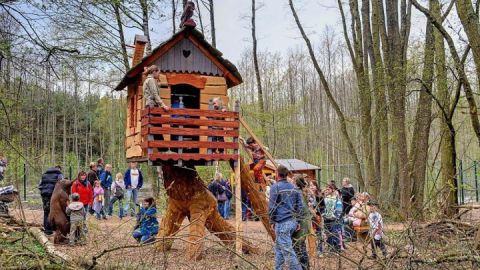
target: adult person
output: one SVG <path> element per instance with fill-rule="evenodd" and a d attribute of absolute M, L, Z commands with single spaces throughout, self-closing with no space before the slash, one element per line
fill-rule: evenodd
<path fill-rule="evenodd" d="M 304 177 L 300 174 L 296 174 L 293 178 L 295 180 L 295 184 L 297 191 L 301 194 L 303 206 L 302 212 L 302 216 L 300 218 L 300 229 L 294 233 L 292 237 L 294 250 L 300 263 L 303 270 L 308 270 L 310 265 L 308 255 L 306 244 L 306 237 L 310 234 L 312 223 L 312 214 L 310 211 L 308 204 L 308 199 L 310 191 L 308 187 L 308 183 Z"/>
<path fill-rule="evenodd" d="M 287 178 L 289 171 L 285 166 L 279 165 L 277 169 L 277 182 L 271 187 L 268 211 L 271 225 L 275 232 L 276 237 L 275 242 L 275 270 L 281 270 L 285 262 L 289 265 L 289 269 L 298 270 L 302 269 L 298 259 L 293 249 L 292 236 L 294 232 L 300 229 L 300 220 L 303 210 L 303 204 L 301 194 L 295 189 L 294 185 L 288 182 Z"/>
<path fill-rule="evenodd" d="M 97 175 L 97 164 L 95 162 L 91 162 L 89 165 L 89 170 L 87 174 L 87 178 L 90 183 L 91 186 L 93 186 L 95 181 L 99 180 L 99 177 Z"/>
<path fill-rule="evenodd" d="M 324 213 L 325 207 L 324 195 L 317 182 L 312 180 L 309 184 L 311 192 L 312 192 L 315 198 L 315 203 L 313 207 L 315 212 L 313 220 L 313 225 L 317 238 L 317 244 L 316 242 L 317 250 L 317 256 L 319 257 L 323 256 L 323 222 L 322 213 Z"/>
<path fill-rule="evenodd" d="M 96 171 L 97 175 L 97 176 L 100 180 L 100 177 L 105 169 L 105 163 L 103 159 L 104 158 L 99 158 L 97 161 Z"/>
<path fill-rule="evenodd" d="M 228 199 L 225 188 L 221 183 L 222 178 L 222 174 L 217 172 L 214 178 L 208 187 L 209 191 L 213 194 L 217 201 L 217 209 L 222 218 L 225 218 L 225 203 Z"/>
<path fill-rule="evenodd" d="M 91 208 L 92 208 L 93 202 L 93 186 L 92 186 L 87 178 L 87 173 L 84 171 L 80 171 L 72 185 L 71 192 L 71 194 L 76 193 L 80 196 L 80 202 L 82 202 L 84 206 L 86 212 L 88 213 Z"/>
<path fill-rule="evenodd" d="M 160 72 L 159 68 L 155 65 L 151 65 L 144 70 L 143 74 L 147 77 L 143 84 L 143 93 L 146 107 L 160 107 L 167 111 L 170 109 L 162 100 L 159 94 L 158 83 Z"/>
<path fill-rule="evenodd" d="M 61 167 L 62 166 L 58 165 L 54 167 L 48 168 L 44 174 L 42 174 L 41 180 L 38 187 L 39 188 L 42 199 L 44 216 L 43 221 L 43 227 L 45 235 L 52 235 L 53 233 L 51 226 L 48 221 L 48 217 L 50 210 L 50 203 L 53 192 L 55 186 L 58 181 L 63 179 L 63 175 L 61 171 Z"/>
<path fill-rule="evenodd" d="M 111 191 L 111 187 L 113 182 L 113 178 L 111 172 L 112 168 L 112 164 L 107 164 L 104 169 L 100 176 L 100 182 L 102 187 L 104 191 L 103 210 L 107 212 L 107 216 L 112 214 L 108 210 L 110 206 Z"/>
<path fill-rule="evenodd" d="M 163 108 L 166 112 L 170 108 L 163 102 L 159 94 L 159 89 L 158 84 L 160 73 L 159 69 L 156 65 L 152 65 L 145 68 L 143 74 L 146 78 L 143 84 L 143 95 L 146 108 L 151 108 L 158 107 Z M 163 135 L 158 134 L 153 136 L 153 139 L 157 141 L 163 140 Z M 159 148 L 159 152 L 164 152 L 168 150 L 168 148 Z M 129 205 L 128 200 L 125 206 L 127 210 Z M 158 127 L 162 125 L 156 125 Z"/>
<path fill-rule="evenodd" d="M 224 189 L 227 197 L 227 199 L 224 204 L 224 219 L 229 219 L 231 210 L 230 205 L 231 205 L 232 193 L 232 189 L 229 181 L 227 181 L 222 175 L 221 179 L 222 179 L 220 183 Z"/>
<path fill-rule="evenodd" d="M 351 183 L 350 179 L 346 177 L 347 178 L 343 178 L 342 183 L 342 187 L 340 190 L 341 197 L 342 199 L 343 209 L 343 213 L 344 215 L 348 214 L 351 208 L 352 208 L 351 201 L 354 196 L 355 192 L 355 191 Z"/>
<path fill-rule="evenodd" d="M 89 170 L 87 174 L 87 180 L 89 181 L 90 185 L 92 188 L 92 194 L 93 196 L 93 191 L 94 183 L 97 181 L 99 181 L 99 178 L 97 174 L 97 163 L 95 162 L 90 162 L 89 166 Z M 89 208 L 89 212 L 92 216 L 95 213 L 92 207 Z"/>
<path fill-rule="evenodd" d="M 138 201 L 138 193 L 143 185 L 143 176 L 141 170 L 137 168 L 137 163 L 133 160 L 130 164 L 130 168 L 125 171 L 124 178 L 124 182 L 126 189 L 126 201 L 124 208 L 125 216 L 128 212 L 129 208 L 130 210 L 131 216 L 135 216 L 136 207 L 139 206 Z M 130 207 L 130 202 L 133 202 L 133 207 Z"/>

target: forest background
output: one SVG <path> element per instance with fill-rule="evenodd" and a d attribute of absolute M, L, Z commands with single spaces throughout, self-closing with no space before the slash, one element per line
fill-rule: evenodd
<path fill-rule="evenodd" d="M 418 217 L 429 215 L 453 215 L 458 201 L 458 163 L 473 164 L 478 154 L 480 138 L 480 127 L 477 110 L 480 73 L 480 22 L 478 17 L 479 1 L 465 0 L 440 1 L 376 0 L 331 1 L 330 12 L 334 12 L 337 20 L 319 29 L 304 28 L 302 15 L 309 5 L 319 9 L 318 1 L 285 1 L 281 5 L 287 13 L 301 43 L 283 52 L 271 51 L 268 44 L 262 44 L 257 25 L 268 23 L 268 18 L 258 17 L 271 5 L 278 5 L 277 1 L 256 2 L 252 0 L 240 23 L 249 28 L 251 37 L 236 64 L 245 82 L 230 91 L 231 100 L 241 100 L 241 113 L 276 158 L 297 158 L 322 167 L 321 182 L 351 177 L 357 189 L 367 191 L 400 216 L 410 216 L 413 209 L 419 209 Z M 119 172 L 126 168 L 124 148 L 126 93 L 112 91 L 130 66 L 130 32 L 145 34 L 150 41 L 153 29 L 160 25 L 171 33 L 177 31 L 184 1 L 114 0 L 110 1 L 0 0 L 0 153 L 8 158 L 7 180 L 21 184 L 24 164 L 28 167 L 28 184 L 33 191 L 42 171 L 54 164 L 62 164 L 65 169 L 72 167 L 73 175 L 101 156 Z M 222 35 L 215 26 L 215 0 L 195 0 L 198 10 L 194 16 L 200 30 L 215 47 L 217 35 Z M 147 51 L 159 44 L 152 42 Z"/>

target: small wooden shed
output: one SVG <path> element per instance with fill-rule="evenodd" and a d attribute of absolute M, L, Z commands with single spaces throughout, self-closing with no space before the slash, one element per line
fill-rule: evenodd
<path fill-rule="evenodd" d="M 219 160 L 234 160 L 237 156 L 238 143 L 235 143 L 238 137 L 239 117 L 238 113 L 231 110 L 226 112 L 215 111 L 211 110 L 212 99 L 219 97 L 225 106 L 229 104 L 228 89 L 241 83 L 242 79 L 236 67 L 230 62 L 222 57 L 222 53 L 209 44 L 201 33 L 194 28 L 185 27 L 157 47 L 148 55 L 144 57 L 144 51 L 147 40 L 144 36 L 139 35 L 135 36 L 135 49 L 132 62 L 132 66 L 115 89 L 119 90 L 128 89 L 128 103 L 126 137 L 125 143 L 127 160 L 145 161 L 178 160 L 200 160 L 204 161 Z M 167 112 L 160 108 L 144 109 L 143 90 L 144 68 L 153 64 L 157 65 L 161 72 L 159 84 L 160 95 L 163 101 L 173 108 Z M 174 149 L 176 153 L 159 153 L 157 149 L 165 148 Z M 221 154 L 216 154 L 209 150 L 218 148 L 227 149 Z M 223 142 L 212 142 L 212 138 L 225 137 Z M 163 140 L 155 139 L 162 134 Z M 230 103 L 230 108 L 235 107 Z"/>
<path fill-rule="evenodd" d="M 282 165 L 289 169 L 291 173 L 296 174 L 306 174 L 309 178 L 313 179 L 318 180 L 319 173 L 321 169 L 320 167 L 313 165 L 301 160 L 295 159 L 276 159 L 275 161 L 278 165 Z M 267 161 L 264 171 L 266 175 L 273 174 L 275 173 L 275 168 L 271 162 L 272 161 Z"/>

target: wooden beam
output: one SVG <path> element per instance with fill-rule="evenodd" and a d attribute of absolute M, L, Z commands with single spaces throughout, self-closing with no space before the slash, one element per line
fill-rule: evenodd
<path fill-rule="evenodd" d="M 195 74 L 170 73 L 166 73 L 167 79 L 168 86 L 169 85 L 187 84 L 193 86 L 196 88 L 201 89 L 205 88 L 206 83 L 207 79 Z"/>
<path fill-rule="evenodd" d="M 278 166 L 275 161 L 273 157 L 266 149 L 266 148 L 258 138 L 253 132 L 251 128 L 248 125 L 243 119 L 242 117 L 239 117 L 240 122 L 250 135 L 264 151 L 268 159 L 271 161 L 275 168 L 279 167 Z"/>
<path fill-rule="evenodd" d="M 214 120 L 208 120 L 189 118 L 178 118 L 156 117 L 142 118 L 142 125 L 146 125 L 151 124 L 155 125 L 166 124 L 172 125 L 195 126 L 212 126 L 226 128 L 239 128 L 239 122 L 234 121 Z"/>
<path fill-rule="evenodd" d="M 163 127 L 143 127 L 142 130 L 142 135 L 155 134 L 155 135 L 160 134 L 164 135 L 165 134 L 175 135 L 192 136 L 209 136 L 230 137 L 239 137 L 239 130 L 219 130 L 209 129 L 187 128 Z"/>
<path fill-rule="evenodd" d="M 167 111 L 161 108 L 145 108 L 142 113 L 142 116 L 153 115 L 167 115 L 190 116 L 208 117 L 223 118 L 230 118 L 237 119 L 240 117 L 238 112 L 232 112 L 228 111 L 224 112 L 215 110 L 191 109 L 181 109 L 171 108 Z"/>
<path fill-rule="evenodd" d="M 241 254 L 242 252 L 242 243 L 240 233 L 242 230 L 242 213 L 241 186 L 241 180 L 240 175 L 241 169 L 240 159 L 241 158 L 239 158 L 236 163 L 235 170 L 235 219 L 236 237 L 235 246 L 237 254 Z M 240 156 L 240 148 L 238 154 Z"/>
<path fill-rule="evenodd" d="M 170 153 L 153 153 L 149 155 L 149 159 L 153 161 L 158 160 L 165 160 L 163 161 L 172 160 L 176 161 L 181 160 L 187 161 L 190 160 L 204 160 L 208 161 L 219 160 L 228 161 L 232 160 L 233 161 L 237 160 L 239 155 L 231 154 L 190 154 L 182 153 L 184 154 Z"/>
<path fill-rule="evenodd" d="M 212 142 L 192 141 L 145 141 L 142 146 L 144 148 L 167 148 L 171 147 L 172 148 L 209 148 L 218 149 L 216 148 L 225 149 L 238 149 L 238 143 L 228 142 Z"/>

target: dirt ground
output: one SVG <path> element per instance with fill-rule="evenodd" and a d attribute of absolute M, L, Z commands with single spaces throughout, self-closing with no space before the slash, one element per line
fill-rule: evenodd
<path fill-rule="evenodd" d="M 93 216 L 89 216 L 87 220 L 89 231 L 87 238 L 87 245 L 79 246 L 57 245 L 56 248 L 68 255 L 77 262 L 91 262 L 93 256 L 97 256 L 106 249 L 118 248 L 118 250 L 108 253 L 97 260 L 99 269 L 273 269 L 274 255 L 274 249 L 273 242 L 266 232 L 261 222 L 248 221 L 243 223 L 243 235 L 259 249 L 259 253 L 246 255 L 240 258 L 230 250 L 234 247 L 225 246 L 214 236 L 209 234 L 204 241 L 204 249 L 202 261 L 188 261 L 185 256 L 186 244 L 182 239 L 187 239 L 188 230 L 181 230 L 170 251 L 159 253 L 151 246 L 128 248 L 123 247 L 137 244 L 131 235 L 136 220 L 131 217 L 120 219 L 115 215 L 106 220 L 96 220 Z M 356 263 L 361 260 L 364 268 L 383 268 L 377 262 L 368 260 L 364 254 L 362 243 L 347 243 L 347 249 L 342 255 L 326 254 L 321 258 L 311 258 L 311 269 L 357 269 Z M 26 221 L 41 225 L 43 212 L 38 209 L 25 208 Z M 402 226 L 398 224 L 387 225 L 387 230 L 401 230 Z M 13 209 L 13 213 L 18 217 L 21 211 Z M 187 219 L 182 226 L 187 226 Z M 367 255 L 371 254 L 369 248 Z"/>

